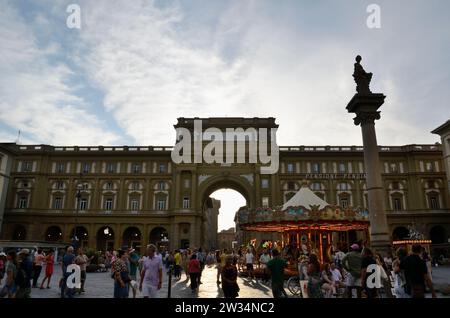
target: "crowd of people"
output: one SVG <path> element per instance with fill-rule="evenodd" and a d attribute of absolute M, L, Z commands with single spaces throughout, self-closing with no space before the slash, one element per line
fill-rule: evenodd
<path fill-rule="evenodd" d="M 410 255 L 402 248 L 397 250 L 394 257 L 390 256 L 382 257 L 368 248 L 355 243 L 346 254 L 337 248 L 327 262 L 320 263 L 316 254 L 288 245 L 283 248 L 279 245 L 265 246 L 257 250 L 253 245 L 243 246 L 236 250 L 227 250 L 205 251 L 200 248 L 196 249 L 158 250 L 155 245 L 150 244 L 146 247 L 144 255 L 140 255 L 132 248 L 124 248 L 116 251 L 102 253 L 96 257 L 96 268 L 100 271 L 109 271 L 113 284 L 113 297 L 118 298 L 136 297 L 138 289 L 142 297 L 149 298 L 157 297 L 163 281 L 163 271 L 172 274 L 175 280 L 180 280 L 184 272 L 186 278 L 184 282 L 194 294 L 198 293 L 202 280 L 202 276 L 205 266 L 215 266 L 217 270 L 216 282 L 221 288 L 225 298 L 235 298 L 239 296 L 238 275 L 250 281 L 261 279 L 262 283 L 271 285 L 273 297 L 288 297 L 284 287 L 288 268 L 295 267 L 299 282 L 304 282 L 303 297 L 318 298 L 349 297 L 368 298 L 388 297 L 407 298 L 424 298 L 427 288 L 431 293 L 432 297 L 436 297 L 431 278 L 431 261 L 424 248 L 419 245 L 413 245 Z M 29 298 L 33 288 L 49 289 L 54 270 L 54 264 L 60 264 L 63 274 L 59 281 L 60 297 L 73 297 L 77 293 L 85 293 L 87 268 L 95 256 L 88 257 L 82 247 L 76 250 L 70 245 L 61 257 L 55 260 L 54 251 L 50 250 L 45 253 L 40 249 L 31 252 L 27 249 L 0 254 L 0 287 L 4 279 L 4 284 L 0 291 L 0 297 L 19 298 Z M 79 265 L 81 285 L 76 288 L 69 288 L 67 282 L 71 272 L 66 269 L 72 264 Z M 370 284 L 371 268 L 380 278 L 381 284 Z"/>

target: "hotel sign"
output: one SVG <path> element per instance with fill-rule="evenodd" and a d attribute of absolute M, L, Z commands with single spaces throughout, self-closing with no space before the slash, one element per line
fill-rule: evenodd
<path fill-rule="evenodd" d="M 356 180 L 361 179 L 366 179 L 366 174 L 364 173 L 314 173 L 310 174 L 306 174 L 305 177 L 307 179 L 352 179 Z"/>

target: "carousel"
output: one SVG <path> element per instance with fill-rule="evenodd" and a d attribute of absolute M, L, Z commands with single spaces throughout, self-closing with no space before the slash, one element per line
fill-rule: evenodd
<path fill-rule="evenodd" d="M 295 249 L 300 253 L 307 254 L 312 253 L 316 254 L 322 263 L 331 261 L 332 250 L 338 248 L 346 252 L 351 244 L 357 241 L 368 242 L 369 236 L 369 215 L 367 210 L 349 207 L 345 209 L 338 206 L 332 205 L 323 200 L 310 190 L 305 183 L 296 194 L 281 207 L 273 208 L 258 208 L 253 210 L 243 207 L 237 212 L 237 220 L 240 228 L 244 231 L 269 232 L 277 232 L 281 234 L 281 244 L 283 248 L 287 245 Z"/>

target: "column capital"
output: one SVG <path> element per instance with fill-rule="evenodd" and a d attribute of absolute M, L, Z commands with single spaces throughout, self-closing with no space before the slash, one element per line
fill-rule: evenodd
<path fill-rule="evenodd" d="M 380 111 L 378 111 L 379 107 L 384 103 L 385 95 L 378 93 L 376 94 L 355 94 L 348 104 L 346 108 L 350 114 L 355 112 L 356 116 L 354 120 L 355 125 L 365 124 L 368 123 L 372 123 L 376 120 L 380 119 Z"/>

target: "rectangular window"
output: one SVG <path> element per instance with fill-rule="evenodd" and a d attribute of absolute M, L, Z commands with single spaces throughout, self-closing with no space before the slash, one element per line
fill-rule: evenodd
<path fill-rule="evenodd" d="M 18 207 L 20 209 L 25 209 L 27 208 L 28 198 L 25 196 L 23 196 L 19 198 Z"/>
<path fill-rule="evenodd" d="M 114 163 L 107 163 L 106 170 L 107 173 L 115 173 L 116 169 L 116 164 Z"/>
<path fill-rule="evenodd" d="M 313 182 L 315 183 L 312 183 L 312 190 L 315 191 L 320 191 L 321 189 L 321 184 L 317 182 Z"/>
<path fill-rule="evenodd" d="M 157 201 L 157 210 L 165 210 L 166 202 L 164 199 L 161 199 Z"/>
<path fill-rule="evenodd" d="M 64 163 L 60 162 L 58 162 L 56 166 L 56 172 L 59 173 L 64 173 L 65 171 L 65 167 Z"/>
<path fill-rule="evenodd" d="M 184 197 L 183 200 L 183 209 L 189 209 L 190 207 L 190 199 L 188 197 Z"/>
<path fill-rule="evenodd" d="M 132 199 L 131 202 L 131 210 L 134 211 L 138 211 L 139 209 L 139 200 L 137 199 Z"/>
<path fill-rule="evenodd" d="M 261 186 L 264 190 L 265 189 L 269 188 L 269 180 L 267 179 L 262 179 L 261 182 Z"/>
<path fill-rule="evenodd" d="M 159 173 L 166 173 L 166 164 L 160 164 L 159 167 Z"/>
<path fill-rule="evenodd" d="M 397 172 L 397 165 L 395 163 L 391 163 L 389 166 L 390 172 L 393 173 Z"/>
<path fill-rule="evenodd" d="M 262 200 L 262 206 L 265 207 L 269 207 L 269 198 L 267 197 L 263 197 Z"/>
<path fill-rule="evenodd" d="M 113 188 L 113 183 L 111 182 L 107 182 L 105 187 L 107 191 L 108 190 L 112 190 Z"/>
<path fill-rule="evenodd" d="M 402 210 L 402 202 L 401 198 L 394 198 L 393 201 L 393 207 L 394 211 L 398 211 Z"/>
<path fill-rule="evenodd" d="M 56 197 L 55 199 L 54 197 L 53 205 L 53 209 L 59 210 L 62 209 L 62 198 L 60 197 Z"/>
<path fill-rule="evenodd" d="M 104 205 L 104 209 L 107 211 L 111 211 L 113 208 L 113 200 L 111 198 L 107 198 L 109 199 L 106 199 Z"/>
<path fill-rule="evenodd" d="M 320 164 L 321 163 L 313 163 L 312 166 L 312 172 L 315 173 L 321 173 Z"/>
<path fill-rule="evenodd" d="M 141 164 L 139 163 L 134 163 L 132 166 L 132 173 L 140 173 L 141 171 Z"/>
<path fill-rule="evenodd" d="M 64 182 L 60 181 L 59 180 L 56 184 L 56 188 L 59 190 L 60 190 L 64 189 Z"/>
<path fill-rule="evenodd" d="M 433 170 L 433 166 L 431 162 L 427 162 L 426 165 L 426 171 L 428 172 L 432 172 Z"/>
<path fill-rule="evenodd" d="M 339 186 L 339 190 L 342 191 L 347 191 L 348 189 L 348 184 L 346 183 L 340 183 Z"/>
<path fill-rule="evenodd" d="M 287 172 L 290 173 L 294 173 L 294 164 L 292 163 L 288 163 L 287 166 Z"/>
<path fill-rule="evenodd" d="M 340 200 L 340 204 L 343 209 L 344 207 L 344 209 L 348 207 L 348 199 L 346 198 L 341 198 Z"/>
<path fill-rule="evenodd" d="M 22 172 L 31 172 L 32 170 L 32 161 L 24 161 L 22 165 Z"/>
<path fill-rule="evenodd" d="M 339 163 L 339 173 L 345 173 L 346 171 L 346 167 L 345 163 Z"/>
<path fill-rule="evenodd" d="M 165 190 L 165 182 L 161 181 L 158 183 L 158 190 Z"/>
<path fill-rule="evenodd" d="M 86 198 L 82 198 L 80 202 L 79 210 L 82 211 L 83 211 L 87 210 L 88 206 L 88 200 Z"/>
<path fill-rule="evenodd" d="M 83 163 L 82 166 L 82 173 L 89 173 L 90 171 L 90 164 L 88 163 Z"/>
<path fill-rule="evenodd" d="M 430 199 L 430 208 L 433 209 L 439 209 L 439 201 L 437 197 L 435 196 L 431 196 Z"/>
<path fill-rule="evenodd" d="M 139 190 L 139 182 L 132 182 L 131 187 L 131 189 L 135 191 Z"/>

